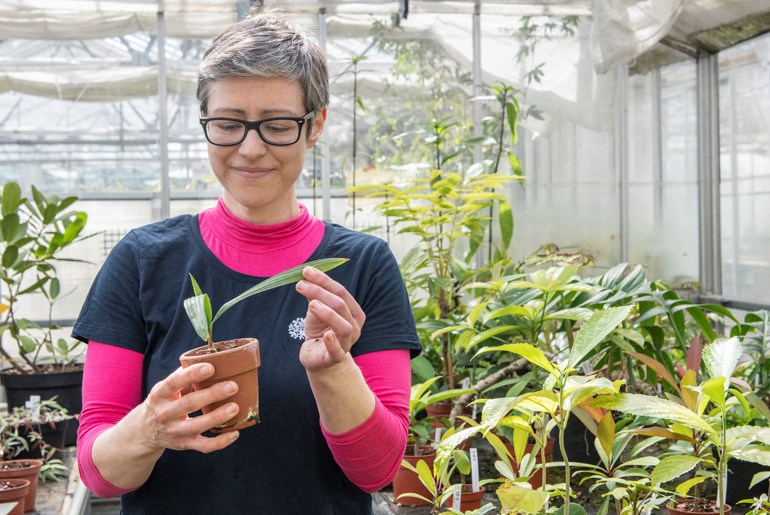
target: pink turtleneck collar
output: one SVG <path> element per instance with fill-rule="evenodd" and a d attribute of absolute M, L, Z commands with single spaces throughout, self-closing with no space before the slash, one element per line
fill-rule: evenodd
<path fill-rule="evenodd" d="M 300 213 L 294 220 L 271 225 L 259 225 L 241 220 L 230 212 L 220 198 L 215 206 L 199 213 L 200 232 L 204 242 L 220 261 L 233 270 L 249 275 L 267 277 L 303 263 L 311 256 L 322 240 L 325 228 L 323 221 L 311 215 L 303 204 L 299 203 Z"/>

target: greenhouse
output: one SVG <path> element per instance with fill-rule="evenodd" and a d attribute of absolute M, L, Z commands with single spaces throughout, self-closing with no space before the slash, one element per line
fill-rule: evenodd
<path fill-rule="evenodd" d="M 556 513 L 565 514 L 770 513 L 770 222 L 770 149 L 770 5 L 761 0 L 403 0 L 388 2 L 317 0 L 0 0 L 0 255 L 1 460 L 35 459 L 42 467 L 15 501 L 0 500 L 0 513 L 232 513 L 301 514 Z M 243 427 L 221 417 L 228 402 L 215 382 L 193 381 L 202 366 L 181 360 L 203 343 L 213 359 L 244 330 L 257 331 L 253 406 Z M 270 35 L 276 19 L 288 22 L 281 45 L 263 59 L 263 39 L 239 40 L 232 24 Z M 191 474 L 189 503 L 170 509 L 169 474 Z M 304 492 L 262 505 L 263 496 L 300 481 Z M 317 48 L 326 59 L 328 102 L 319 83 Z M 271 159 L 292 170 L 289 178 L 265 171 Z M 465 494 L 479 493 L 478 505 L 465 504 Z M 286 456 L 292 465 L 259 464 Z M 235 492 L 247 479 L 255 493 Z M 283 440 L 301 449 L 276 449 Z M 417 483 L 404 491 L 407 472 Z M 287 344 L 269 344 L 280 332 Z"/>

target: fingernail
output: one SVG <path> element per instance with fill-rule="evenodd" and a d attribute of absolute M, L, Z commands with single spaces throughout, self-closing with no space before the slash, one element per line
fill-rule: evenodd
<path fill-rule="evenodd" d="M 237 386 L 235 382 L 230 381 L 225 384 L 225 392 L 229 394 L 235 393 L 237 390 Z"/>
<path fill-rule="evenodd" d="M 230 415 L 235 415 L 239 410 L 238 405 L 234 403 L 232 403 L 227 406 L 227 414 Z"/>
<path fill-rule="evenodd" d="M 233 431 L 228 434 L 230 440 L 234 440 L 238 438 L 239 434 L 239 431 Z"/>
<path fill-rule="evenodd" d="M 207 363 L 200 367 L 200 374 L 203 376 L 208 376 L 214 373 L 214 369 L 212 365 Z"/>
<path fill-rule="evenodd" d="M 305 281 L 299 281 L 297 284 L 297 290 L 303 290 L 306 288 L 307 284 Z"/>

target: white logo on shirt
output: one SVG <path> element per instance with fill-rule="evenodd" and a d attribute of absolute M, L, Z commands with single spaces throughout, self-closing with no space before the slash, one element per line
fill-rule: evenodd
<path fill-rule="evenodd" d="M 305 336 L 305 318 L 296 318 L 289 324 L 288 331 L 290 337 L 294 339 L 300 340 L 304 340 Z"/>

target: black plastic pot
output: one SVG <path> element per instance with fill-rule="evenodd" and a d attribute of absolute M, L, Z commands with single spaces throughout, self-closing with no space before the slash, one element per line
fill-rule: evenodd
<path fill-rule="evenodd" d="M 570 462 L 578 462 L 591 464 L 595 465 L 600 463 L 601 460 L 595 446 L 595 436 L 588 429 L 578 417 L 573 415 L 569 419 L 565 431 L 564 439 L 568 458 Z M 553 456 L 553 461 L 564 461 L 558 441 L 558 430 L 553 436 L 557 439 L 557 443 L 554 447 Z"/>
<path fill-rule="evenodd" d="M 728 461 L 728 469 L 726 495 L 726 503 L 735 505 L 739 500 L 757 498 L 763 493 L 767 493 L 769 480 L 765 479 L 753 487 L 749 488 L 752 479 L 755 474 L 767 470 L 767 467 L 760 464 L 734 459 Z"/>
<path fill-rule="evenodd" d="M 10 369 L 0 370 L 0 381 L 5 389 L 6 397 L 9 409 L 16 407 L 24 407 L 31 396 L 39 396 L 41 400 L 48 400 L 56 395 L 56 402 L 66 409 L 70 415 L 75 415 L 80 413 L 82 409 L 82 385 L 83 373 L 82 369 L 72 371 L 32 374 L 23 374 L 15 373 Z M 64 446 L 76 445 L 78 421 L 76 417 L 68 423 L 65 432 Z"/>

